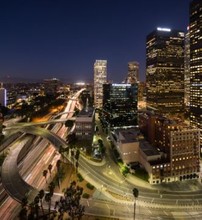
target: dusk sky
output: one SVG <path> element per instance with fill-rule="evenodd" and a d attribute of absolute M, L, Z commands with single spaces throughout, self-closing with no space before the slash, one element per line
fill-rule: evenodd
<path fill-rule="evenodd" d="M 189 21 L 189 4 L 190 0 L 145 0 L 140 1 L 134 0 L 14 0 L 0 0 L 0 77 L 21 78 L 26 78 L 35 80 L 55 77 L 66 82 L 89 81 L 93 81 L 93 65 L 96 59 L 106 59 L 108 62 L 108 79 L 113 80 L 115 82 L 121 82 L 125 77 L 127 73 L 127 63 L 130 61 L 138 61 L 140 64 L 141 81 L 145 79 L 145 50 L 146 35 L 153 31 L 157 26 L 185 31 Z"/>

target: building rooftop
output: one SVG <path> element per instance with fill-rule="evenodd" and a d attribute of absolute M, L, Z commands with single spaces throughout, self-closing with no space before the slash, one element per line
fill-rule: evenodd
<path fill-rule="evenodd" d="M 143 152 L 148 156 L 150 156 L 159 155 L 160 157 L 160 152 L 154 147 L 145 140 L 141 140 L 140 143 L 140 147 Z"/>
<path fill-rule="evenodd" d="M 81 110 L 77 116 L 78 117 L 92 117 L 94 113 L 94 108 L 88 107 L 89 108 L 85 108 Z"/>
<path fill-rule="evenodd" d="M 143 139 L 143 135 L 140 132 L 139 128 L 131 128 L 129 129 L 119 129 L 115 130 L 115 133 L 116 135 L 122 143 L 128 143 L 137 142 L 141 139 Z"/>

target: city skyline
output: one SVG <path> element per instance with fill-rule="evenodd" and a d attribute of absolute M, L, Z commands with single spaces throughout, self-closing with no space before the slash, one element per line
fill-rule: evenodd
<path fill-rule="evenodd" d="M 97 2 L 89 0 L 84 2 L 82 1 L 71 2 L 63 1 L 58 2 L 52 1 L 20 1 L 16 2 L 12 1 L 1 3 L 1 21 L 0 25 L 2 34 L 1 37 L 0 77 L 19 78 L 23 78 L 34 80 L 56 77 L 62 80 L 75 82 L 80 80 L 88 82 L 93 80 L 93 62 L 98 59 L 103 59 L 108 61 L 108 79 L 117 82 L 122 82 L 127 75 L 127 64 L 131 61 L 136 61 L 140 63 L 140 80 L 145 80 L 145 63 L 146 51 L 145 44 L 147 35 L 158 26 L 185 31 L 189 23 L 189 0 L 183 1 L 165 1 L 163 5 L 161 1 L 157 0 L 150 2 L 134 2 L 130 0 L 126 1 L 103 1 Z"/>

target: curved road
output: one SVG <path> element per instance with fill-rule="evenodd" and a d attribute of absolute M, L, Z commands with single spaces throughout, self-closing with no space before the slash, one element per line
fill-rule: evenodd
<path fill-rule="evenodd" d="M 19 171 L 17 167 L 17 164 L 18 156 L 25 146 L 26 145 L 19 145 L 19 147 L 13 149 L 11 148 L 9 153 L 4 162 L 2 166 L 1 179 L 2 177 L 2 183 L 4 187 L 7 192 L 11 197 L 19 202 L 21 202 L 23 198 L 27 195 L 29 200 L 33 201 L 34 197 L 38 194 L 38 190 L 34 188 L 25 182 L 19 173 Z M 40 136 L 50 141 L 56 149 L 57 151 L 61 147 L 66 148 L 67 146 L 66 142 L 58 136 L 52 132 L 42 128 L 36 127 L 28 127 L 24 128 L 21 128 L 20 131 L 22 132 Z"/>

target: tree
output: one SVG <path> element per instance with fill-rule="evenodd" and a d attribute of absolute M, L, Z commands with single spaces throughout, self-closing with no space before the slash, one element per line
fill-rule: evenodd
<path fill-rule="evenodd" d="M 27 197 L 23 197 L 25 198 L 22 198 L 21 203 L 22 208 L 20 212 L 18 217 L 19 217 L 20 220 L 26 220 L 27 218 L 27 214 L 28 210 L 27 209 L 28 201 Z"/>
<path fill-rule="evenodd" d="M 77 149 L 76 151 L 75 158 L 77 161 L 78 161 L 80 153 L 81 152 Z"/>
<path fill-rule="evenodd" d="M 134 204 L 134 220 L 135 220 L 135 216 L 136 206 L 136 201 L 138 197 L 139 193 L 138 189 L 137 188 L 133 188 L 133 195 L 135 199 Z"/>
<path fill-rule="evenodd" d="M 48 188 L 49 188 L 50 195 L 52 196 L 54 192 L 55 187 L 55 183 L 53 181 L 49 184 Z"/>
<path fill-rule="evenodd" d="M 48 204 L 49 209 L 48 207 L 49 212 L 49 216 L 50 216 L 51 202 L 51 197 L 52 197 L 50 193 L 46 193 L 45 196 L 45 200 Z"/>
<path fill-rule="evenodd" d="M 78 172 L 78 168 L 79 166 L 78 159 L 75 164 L 76 170 L 76 174 Z"/>
<path fill-rule="evenodd" d="M 39 191 L 38 196 L 40 201 L 41 209 L 44 216 L 43 202 L 43 200 L 45 193 L 43 189 Z"/>
<path fill-rule="evenodd" d="M 74 122 L 72 120 L 68 120 L 65 122 L 65 126 L 69 128 L 71 128 L 73 126 Z"/>
<path fill-rule="evenodd" d="M 56 165 L 58 172 L 60 171 L 61 164 L 61 160 L 57 160 Z"/>
<path fill-rule="evenodd" d="M 20 212 L 18 216 L 20 220 L 27 220 L 27 212 L 28 212 L 26 207 L 22 207 L 22 210 L 21 208 Z"/>
<path fill-rule="evenodd" d="M 83 216 L 85 209 L 86 208 L 82 205 L 80 205 L 80 202 L 81 196 L 83 192 L 83 188 L 76 185 L 76 181 L 73 181 L 69 184 L 71 185 L 67 188 L 66 189 L 64 193 L 64 196 L 62 196 L 55 207 L 57 208 L 58 206 L 58 211 L 60 214 L 61 219 L 64 213 L 64 212 L 68 212 L 72 220 L 76 218 L 77 219 L 81 219 L 82 215 Z"/>
<path fill-rule="evenodd" d="M 52 166 L 53 168 L 52 164 L 49 164 L 48 169 L 50 173 L 51 176 Z"/>
<path fill-rule="evenodd" d="M 45 178 L 47 184 L 47 176 L 48 172 L 49 171 L 45 170 L 43 172 L 44 179 Z"/>
<path fill-rule="evenodd" d="M 60 189 L 60 172 L 61 164 L 61 160 L 57 160 L 56 164 L 57 170 L 57 178 L 58 186 Z"/>
<path fill-rule="evenodd" d="M 34 199 L 34 208 L 36 216 L 37 220 L 39 216 L 39 204 L 38 206 L 40 199 L 39 201 L 39 196 L 37 195 Z"/>
<path fill-rule="evenodd" d="M 23 197 L 21 201 L 21 203 L 22 207 L 23 207 L 27 206 L 28 202 L 28 201 L 27 197 Z"/>

